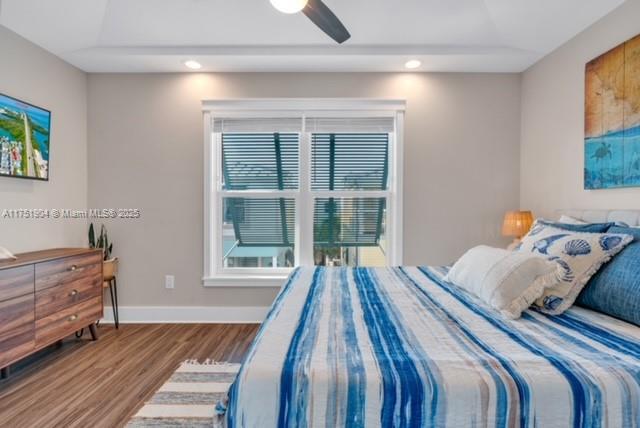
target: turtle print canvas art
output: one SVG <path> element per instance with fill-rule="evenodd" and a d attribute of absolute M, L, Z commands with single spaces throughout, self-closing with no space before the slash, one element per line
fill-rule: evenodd
<path fill-rule="evenodd" d="M 600 189 L 635 186 L 640 186 L 640 34 L 586 64 L 585 83 L 585 131 L 584 154 L 584 189 Z"/>

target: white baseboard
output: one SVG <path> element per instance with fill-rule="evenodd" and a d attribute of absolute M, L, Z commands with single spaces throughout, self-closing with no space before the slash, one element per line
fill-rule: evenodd
<path fill-rule="evenodd" d="M 269 307 L 255 307 L 251 306 L 225 307 L 221 306 L 199 307 L 182 306 L 178 307 L 143 306 L 120 306 L 119 311 L 119 323 L 131 323 L 135 324 L 146 323 L 199 323 L 254 324 L 262 323 L 268 313 Z M 103 323 L 113 323 L 113 316 L 112 307 L 105 305 Z"/>

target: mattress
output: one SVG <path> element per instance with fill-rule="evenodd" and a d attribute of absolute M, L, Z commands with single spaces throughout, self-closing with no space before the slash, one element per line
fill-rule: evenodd
<path fill-rule="evenodd" d="M 549 316 L 528 309 L 519 320 L 508 320 L 460 288 L 443 280 L 447 268 L 417 267 L 374 268 L 317 268 L 295 269 L 278 296 L 247 355 L 228 396 L 227 423 L 230 427 L 499 427 L 640 427 L 640 328 L 586 309 L 574 308 L 560 316 Z"/>

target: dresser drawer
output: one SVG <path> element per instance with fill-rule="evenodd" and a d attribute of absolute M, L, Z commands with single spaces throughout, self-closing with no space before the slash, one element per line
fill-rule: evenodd
<path fill-rule="evenodd" d="M 0 302 L 0 367 L 7 365 L 32 351 L 35 345 L 34 338 L 34 295 L 30 294 L 2 302 Z"/>
<path fill-rule="evenodd" d="M 71 282 L 62 284 L 54 287 L 50 287 L 37 292 L 35 298 L 35 309 L 36 319 L 40 319 L 94 297 L 100 296 L 102 292 L 102 275 L 93 275 Z"/>
<path fill-rule="evenodd" d="M 0 270 L 0 301 L 3 301 L 28 294 L 33 294 L 34 290 L 34 268 L 32 264 L 27 266 L 17 267 L 9 269 Z"/>
<path fill-rule="evenodd" d="M 51 261 L 35 264 L 35 289 L 38 291 L 70 282 L 76 281 L 85 278 L 102 277 L 102 257 L 101 253 L 94 253 L 92 254 L 63 258 Z"/>
<path fill-rule="evenodd" d="M 41 347 L 60 339 L 94 322 L 102 317 L 102 295 L 83 302 L 79 303 L 43 318 L 38 319 L 35 324 L 36 332 L 36 346 Z"/>

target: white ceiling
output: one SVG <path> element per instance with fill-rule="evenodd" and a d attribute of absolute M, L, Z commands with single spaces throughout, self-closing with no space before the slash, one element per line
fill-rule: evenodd
<path fill-rule="evenodd" d="M 519 72 L 523 70 L 621 4 L 625 0 L 324 0 L 350 31 L 353 38 L 338 46 L 301 14 L 285 15 L 275 10 L 268 0 L 1 0 L 0 23 L 87 72 L 157 72 L 186 71 L 183 62 L 189 58 L 202 62 L 204 71 L 399 71 L 407 59 L 420 59 L 423 64 L 419 71 Z"/>

